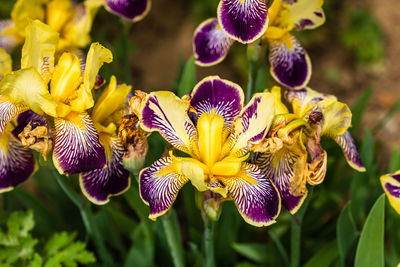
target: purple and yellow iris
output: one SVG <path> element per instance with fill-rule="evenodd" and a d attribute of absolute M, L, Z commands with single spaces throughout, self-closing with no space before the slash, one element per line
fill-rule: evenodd
<path fill-rule="evenodd" d="M 255 94 L 249 103 L 243 107 L 244 100 L 243 91 L 237 84 L 221 79 L 217 76 L 211 76 L 204 79 L 196 85 L 189 97 L 182 99 L 167 91 L 153 92 L 147 95 L 140 105 L 140 120 L 142 128 L 147 132 L 157 131 L 171 144 L 177 149 L 186 153 L 189 157 L 177 157 L 171 150 L 169 155 L 160 159 L 147 168 L 141 171 L 139 179 L 141 196 L 144 202 L 150 206 L 150 213 L 149 218 L 154 219 L 164 214 L 171 207 L 183 185 L 189 181 L 200 192 L 212 192 L 219 195 L 225 200 L 232 199 L 246 222 L 258 226 L 265 226 L 274 222 L 280 211 L 280 198 L 277 189 L 266 175 L 256 165 L 245 162 L 252 147 L 262 141 L 268 130 L 274 115 L 274 100 L 272 95 L 268 93 L 261 93 Z"/>
<path fill-rule="evenodd" d="M 400 214 L 400 170 L 390 174 L 382 175 L 380 178 L 381 184 L 387 197 L 388 197 L 389 201 L 390 204 L 397 213 Z"/>
<path fill-rule="evenodd" d="M 308 88 L 295 91 L 288 91 L 286 95 L 287 100 L 292 104 L 293 114 L 288 111 L 281 101 L 280 88 L 274 87 L 271 92 L 275 96 L 276 114 L 273 125 L 267 136 L 256 150 L 263 152 L 254 155 L 253 161 L 261 168 L 277 187 L 281 195 L 283 205 L 293 214 L 298 210 L 307 195 L 307 183 L 313 186 L 321 183 L 325 179 L 327 160 L 327 154 L 320 144 L 320 137 L 324 135 L 333 138 L 341 147 L 350 166 L 358 171 L 365 171 L 353 139 L 347 130 L 351 124 L 351 113 L 347 105 L 337 101 L 334 96 L 321 94 Z"/>
<path fill-rule="evenodd" d="M 105 2 L 105 6 L 108 11 L 124 18 L 133 22 L 136 22 L 142 19 L 147 15 L 150 10 L 151 6 L 151 0 L 102 0 Z"/>
<path fill-rule="evenodd" d="M 311 74 L 311 62 L 306 52 L 295 38 L 289 31 L 298 30 L 313 29 L 323 24 L 325 20 L 324 13 L 322 9 L 323 0 L 300 0 L 296 1 L 274 0 L 268 11 L 264 1 L 248 0 L 225 0 L 220 2 L 218 9 L 218 18 L 208 19 L 198 26 L 194 34 L 193 46 L 196 63 L 202 66 L 211 66 L 217 64 L 225 58 L 234 40 L 244 43 L 249 43 L 261 38 L 263 44 L 269 44 L 269 58 L 271 75 L 280 83 L 288 88 L 297 89 L 303 88 L 308 84 Z"/>

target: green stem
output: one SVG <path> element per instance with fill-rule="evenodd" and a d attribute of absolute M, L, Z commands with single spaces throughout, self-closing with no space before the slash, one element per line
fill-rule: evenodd
<path fill-rule="evenodd" d="M 215 266 L 214 245 L 214 237 L 215 221 L 211 220 L 207 216 L 204 221 L 205 226 L 204 239 L 205 259 L 205 266 L 208 267 L 213 267 Z"/>
<path fill-rule="evenodd" d="M 252 96 L 255 91 L 255 88 L 257 76 L 257 62 L 255 61 L 251 61 L 250 59 L 249 63 L 248 82 L 246 94 L 246 102 L 247 104 L 250 100 Z"/>
<path fill-rule="evenodd" d="M 130 70 L 130 66 L 129 45 L 129 34 L 132 23 L 128 21 L 122 20 L 122 28 L 123 26 L 122 33 L 122 37 L 121 50 L 123 65 L 123 70 L 124 76 L 123 74 L 124 79 L 127 84 L 132 84 L 132 82 Z"/>
<path fill-rule="evenodd" d="M 179 231 L 179 229 L 176 217 L 177 216 L 171 210 L 169 213 L 163 216 L 161 220 L 164 228 L 164 230 L 168 244 L 169 247 L 171 251 L 171 254 L 173 261 L 175 267 L 181 267 L 185 266 L 184 261 L 182 242 Z"/>
<path fill-rule="evenodd" d="M 114 261 L 112 257 L 106 248 L 104 244 L 104 240 L 98 230 L 97 225 L 96 226 L 89 204 L 85 207 L 82 205 L 81 198 L 69 182 L 67 178 L 60 175 L 53 170 L 54 175 L 56 178 L 57 182 L 61 188 L 68 197 L 78 208 L 80 212 L 82 219 L 83 223 L 88 234 L 92 237 L 98 252 L 98 254 L 105 266 L 112 266 Z"/>
<path fill-rule="evenodd" d="M 300 252 L 301 232 L 301 222 L 296 222 L 296 221 L 293 216 L 293 219 L 291 223 L 291 245 L 290 266 L 293 267 L 298 267 L 300 263 Z"/>

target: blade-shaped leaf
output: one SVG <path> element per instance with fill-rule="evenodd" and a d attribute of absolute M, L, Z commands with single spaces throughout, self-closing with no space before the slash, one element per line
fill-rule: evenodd
<path fill-rule="evenodd" d="M 361 124 L 362 117 L 374 89 L 373 86 L 369 86 L 368 88 L 362 95 L 354 104 L 351 109 L 352 113 L 352 128 L 351 126 L 350 131 L 353 135 L 357 132 L 360 122 Z"/>
<path fill-rule="evenodd" d="M 233 243 L 232 246 L 236 252 L 247 258 L 252 260 L 258 263 L 265 263 L 268 261 L 267 254 L 267 247 L 266 245 L 250 243 Z"/>
<path fill-rule="evenodd" d="M 306 264 L 302 267 L 312 267 L 316 266 L 321 267 L 326 267 L 330 266 L 333 261 L 338 257 L 338 252 L 337 245 L 335 241 L 333 241 L 323 246 Z"/>
<path fill-rule="evenodd" d="M 196 74 L 195 61 L 194 57 L 191 57 L 186 63 L 184 67 L 180 78 L 177 91 L 177 95 L 181 97 L 189 93 L 194 87 L 196 83 Z"/>
<path fill-rule="evenodd" d="M 363 227 L 357 249 L 355 261 L 355 267 L 362 267 L 366 266 L 383 267 L 384 265 L 384 222 L 385 194 L 382 194 L 375 203 L 372 208 L 366 220 L 364 227 Z"/>
<path fill-rule="evenodd" d="M 338 249 L 341 261 L 343 266 L 345 266 L 345 260 L 348 252 L 351 247 L 356 239 L 358 234 L 351 212 L 350 208 L 351 202 L 349 202 L 343 209 L 338 219 L 337 226 L 337 241 Z"/>

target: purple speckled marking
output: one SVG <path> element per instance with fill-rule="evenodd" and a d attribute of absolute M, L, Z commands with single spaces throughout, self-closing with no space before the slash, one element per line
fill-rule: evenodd
<path fill-rule="evenodd" d="M 275 41 L 271 42 L 270 47 L 270 51 L 269 58 L 271 66 L 271 70 L 272 74 L 276 80 L 285 86 L 291 88 L 298 89 L 302 88 L 307 85 L 311 74 L 311 63 L 309 60 L 305 50 L 301 47 L 298 41 L 292 36 L 293 49 L 289 48 L 284 42 L 279 41 Z"/>
<path fill-rule="evenodd" d="M 323 16 L 324 15 L 320 12 L 314 11 L 314 14 L 319 17 L 322 18 Z"/>
<path fill-rule="evenodd" d="M 197 112 L 198 119 L 203 113 L 209 113 L 213 110 L 215 110 L 216 114 L 221 115 L 224 119 L 224 125 L 230 126 L 234 118 L 240 114 L 244 101 L 243 92 L 239 85 L 234 84 L 226 80 L 221 79 L 218 77 L 212 77 L 212 78 L 201 81 L 196 87 L 191 94 L 191 100 L 190 104 Z"/>
<path fill-rule="evenodd" d="M 315 25 L 313 24 L 315 23 L 311 20 L 306 18 L 307 19 L 302 19 L 294 26 L 296 30 L 302 30 L 307 27 Z"/>
<path fill-rule="evenodd" d="M 246 43 L 252 42 L 259 38 L 263 34 L 267 27 L 267 15 L 268 13 L 266 4 L 264 0 L 247 0 L 243 1 L 239 0 L 221 0 L 218 9 L 218 19 L 219 23 L 229 36 L 241 42 Z"/>
<path fill-rule="evenodd" d="M 129 172 L 123 167 L 123 157 L 124 149 L 121 143 L 117 137 L 113 137 L 111 140 L 110 147 L 112 154 L 111 158 L 107 158 L 107 168 L 98 169 L 87 172 L 82 172 L 80 175 L 82 190 L 84 190 L 89 197 L 89 199 L 97 204 L 104 204 L 108 202 L 110 196 L 119 194 L 128 189 L 130 184 L 129 177 Z"/>
<path fill-rule="evenodd" d="M 202 66 L 210 66 L 218 63 L 224 59 L 234 41 L 218 26 L 218 22 L 217 18 L 207 20 L 200 25 L 196 30 L 194 36 L 194 51 L 196 63 Z"/>
<path fill-rule="evenodd" d="M 131 20 L 135 21 L 135 19 L 139 18 L 145 14 L 148 9 L 150 4 L 150 0 L 105 0 L 107 8 L 109 11 L 115 14 L 123 17 L 129 20 Z"/>

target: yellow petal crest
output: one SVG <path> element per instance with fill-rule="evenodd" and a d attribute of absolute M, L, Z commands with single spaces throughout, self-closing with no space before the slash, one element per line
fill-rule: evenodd
<path fill-rule="evenodd" d="M 285 114 L 289 113 L 289 112 L 286 106 L 282 103 L 281 94 L 281 88 L 277 86 L 273 86 L 271 90 L 271 94 L 274 96 L 275 112 L 276 115 L 281 114 Z"/>
<path fill-rule="evenodd" d="M 9 97 L 12 102 L 17 103 L 22 103 L 26 105 L 35 112 L 41 115 L 45 113 L 51 116 L 56 116 L 56 109 L 57 105 L 49 94 L 47 85 L 35 68 L 32 67 L 27 69 L 23 69 L 6 75 L 0 83 L 0 94 Z"/>
<path fill-rule="evenodd" d="M 41 75 L 46 84 L 49 81 L 53 72 L 54 66 L 54 57 L 55 53 L 58 43 L 59 38 L 59 34 L 55 31 L 49 26 L 37 20 L 34 21 L 30 21 L 26 29 L 26 37 L 24 45 L 22 49 L 21 68 L 25 68 L 34 67 Z"/>

